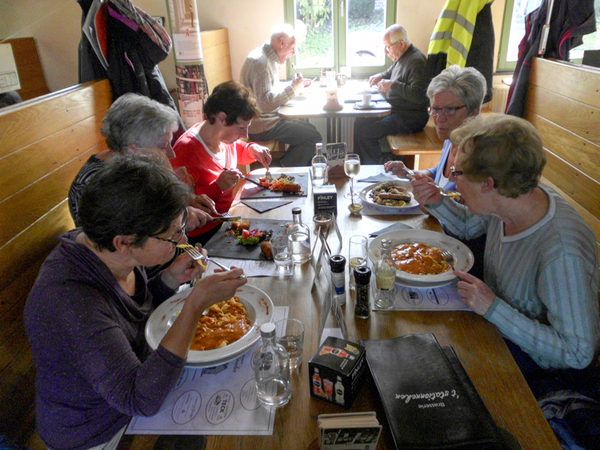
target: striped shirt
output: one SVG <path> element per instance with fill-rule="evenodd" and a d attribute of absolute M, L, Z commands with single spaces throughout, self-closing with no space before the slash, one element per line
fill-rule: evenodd
<path fill-rule="evenodd" d="M 466 207 L 445 198 L 440 204 L 427 206 L 433 215 L 444 222 L 449 231 L 460 237 L 469 239 L 487 233 L 484 263 L 485 282 L 497 296 L 494 302 L 484 317 L 496 325 L 503 335 L 518 345 L 543 368 L 584 368 L 592 362 L 600 341 L 600 324 L 598 303 L 599 267 L 595 235 L 578 213 L 558 194 L 547 186 L 539 185 L 549 198 L 548 212 L 539 222 L 518 234 L 505 236 L 503 222 L 498 217 L 472 215 Z"/>

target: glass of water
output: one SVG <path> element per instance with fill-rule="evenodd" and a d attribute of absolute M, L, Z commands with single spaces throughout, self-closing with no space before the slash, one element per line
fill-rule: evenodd
<path fill-rule="evenodd" d="M 276 332 L 277 342 L 284 347 L 288 351 L 290 360 L 290 369 L 296 369 L 302 364 L 302 355 L 304 335 L 304 326 L 301 321 L 294 319 L 285 319 L 276 322 Z"/>
<path fill-rule="evenodd" d="M 290 270 L 292 263 L 292 255 L 288 248 L 288 238 L 287 234 L 282 236 L 277 236 L 271 239 L 271 246 L 273 253 L 273 258 L 275 263 L 277 267 L 278 272 L 282 273 Z"/>
<path fill-rule="evenodd" d="M 350 269 L 350 290 L 354 290 L 354 268 L 367 264 L 368 246 L 368 241 L 367 237 L 360 235 L 356 235 L 349 238 L 349 249 L 348 258 Z"/>

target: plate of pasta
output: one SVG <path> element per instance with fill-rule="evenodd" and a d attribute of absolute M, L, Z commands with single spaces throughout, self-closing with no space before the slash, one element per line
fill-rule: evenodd
<path fill-rule="evenodd" d="M 212 306 L 205 311 L 198 323 L 195 337 L 188 353 L 187 365 L 197 367 L 211 367 L 228 362 L 240 356 L 252 347 L 260 338 L 260 326 L 264 323 L 271 321 L 274 313 L 274 305 L 269 296 L 261 290 L 252 286 L 246 285 L 238 289 L 234 297 Z M 145 329 L 145 337 L 150 347 L 155 350 L 179 314 L 186 299 L 191 294 L 191 287 L 172 296 L 156 308 L 147 321 Z"/>
<path fill-rule="evenodd" d="M 474 256 L 470 249 L 462 242 L 445 234 L 427 230 L 417 230 L 409 229 L 387 232 L 378 236 L 369 244 L 369 256 L 375 265 L 380 256 L 381 241 L 386 238 L 392 242 L 392 257 L 396 266 L 396 278 L 402 281 L 426 285 L 450 282 L 456 278 L 451 268 L 441 255 L 441 250 L 447 250 L 453 255 L 456 270 L 466 271 L 470 270 L 474 262 Z"/>
<path fill-rule="evenodd" d="M 361 200 L 365 203 L 373 205 L 386 210 L 400 210 L 412 208 L 419 205 L 415 199 L 412 193 L 412 187 L 409 182 L 398 180 L 372 184 L 361 191 L 360 196 Z"/>

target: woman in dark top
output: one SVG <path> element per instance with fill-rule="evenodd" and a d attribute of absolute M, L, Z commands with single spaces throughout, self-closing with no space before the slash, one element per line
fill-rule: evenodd
<path fill-rule="evenodd" d="M 144 267 L 162 264 L 174 257 L 175 244 L 188 242 L 184 232 L 189 189 L 172 173 L 146 156 L 111 158 L 89 182 L 82 194 L 79 215 L 82 226 L 65 234 L 43 265 L 25 306 L 24 321 L 36 368 L 36 403 L 38 432 L 47 446 L 53 450 L 103 448 L 105 443 L 117 442 L 132 415 L 149 416 L 155 414 L 180 376 L 199 317 L 208 306 L 231 297 L 244 282 L 241 269 L 218 273 L 200 280 L 187 299 L 180 314 L 155 351 L 151 351 L 144 338 L 145 323 L 155 307 L 174 293 L 180 284 L 199 275 L 199 266 L 186 255 L 181 255 L 166 269 L 148 281 Z"/>

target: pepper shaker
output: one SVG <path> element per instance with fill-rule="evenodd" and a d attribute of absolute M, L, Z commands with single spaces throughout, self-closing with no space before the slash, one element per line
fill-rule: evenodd
<path fill-rule="evenodd" d="M 366 319 L 370 318 L 370 306 L 369 295 L 370 289 L 371 269 L 366 266 L 359 266 L 354 269 L 356 299 L 355 306 L 355 316 L 359 318 Z"/>

